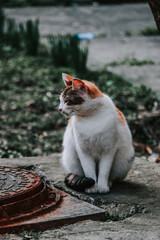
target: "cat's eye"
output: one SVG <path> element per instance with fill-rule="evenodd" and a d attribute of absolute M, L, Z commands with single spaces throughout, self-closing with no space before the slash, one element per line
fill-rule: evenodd
<path fill-rule="evenodd" d="M 68 105 L 71 105 L 72 104 L 71 100 L 67 100 L 64 102 Z"/>

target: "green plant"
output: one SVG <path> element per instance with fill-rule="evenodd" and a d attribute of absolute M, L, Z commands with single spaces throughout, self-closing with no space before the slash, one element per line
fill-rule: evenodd
<path fill-rule="evenodd" d="M 71 62 L 71 66 L 75 69 L 76 69 L 77 72 L 84 72 L 87 70 L 87 66 L 88 50 L 88 43 L 90 42 L 87 42 L 87 45 L 81 46 L 81 42 L 80 41 L 76 36 L 72 36 L 70 39 L 70 46 Z"/>
<path fill-rule="evenodd" d="M 107 65 L 112 66 L 124 65 L 133 66 L 140 66 L 149 64 L 153 64 L 155 63 L 151 60 L 140 60 L 134 57 L 127 56 L 125 57 L 124 58 L 124 59 L 118 61 L 114 61 L 107 64 Z"/>
<path fill-rule="evenodd" d="M 28 20 L 25 25 L 25 27 L 21 22 L 19 26 L 19 27 L 22 39 L 24 43 L 25 50 L 28 55 L 36 56 L 38 53 L 39 48 L 40 44 L 40 40 L 39 25 L 39 20 L 35 20 L 34 23 L 32 20 Z"/>
<path fill-rule="evenodd" d="M 0 42 L 3 37 L 4 31 L 4 30 L 5 16 L 3 11 L 0 7 Z"/>
<path fill-rule="evenodd" d="M 132 36 L 132 32 L 129 30 L 127 30 L 124 32 L 126 37 L 131 37 Z"/>
<path fill-rule="evenodd" d="M 4 148 L 0 148 L 0 158 L 18 158 L 22 157 L 22 154 L 16 151 L 17 150 L 12 150 Z"/>
<path fill-rule="evenodd" d="M 62 80 L 62 72 L 68 73 L 69 75 L 77 77 L 81 79 L 86 79 L 93 82 L 99 87 L 101 91 L 107 94 L 113 99 L 115 104 L 125 115 L 129 119 L 133 119 L 137 118 L 139 106 L 150 110 L 158 100 L 155 93 L 150 88 L 143 86 L 138 86 L 136 87 L 122 77 L 111 72 L 110 72 L 105 68 L 98 70 L 90 70 L 88 69 L 84 72 L 78 72 L 72 68 L 54 66 L 51 58 L 38 56 L 30 56 L 26 57 L 24 51 L 16 51 L 12 53 L 6 58 L 0 58 L 0 77 L 1 81 L 0 88 L 0 137 L 4 144 L 0 145 L 3 151 L 2 155 L 5 156 L 13 155 L 18 158 L 17 153 L 23 156 L 48 155 L 54 152 L 60 152 L 62 149 L 62 142 L 64 127 L 67 125 L 68 119 L 58 112 L 59 96 L 65 86 Z M 156 129 L 157 139 L 160 138 L 160 133 Z"/>
<path fill-rule="evenodd" d="M 12 48 L 19 49 L 20 49 L 21 45 L 20 33 L 19 32 L 18 27 L 14 19 L 8 19 L 6 18 L 4 13 L 2 9 L 0 9 L 0 50 L 2 58 L 4 56 L 4 52 L 10 51 Z"/>
<path fill-rule="evenodd" d="M 26 231 L 22 231 L 24 232 L 20 233 L 20 237 L 21 236 L 25 239 L 31 239 L 32 236 L 32 239 L 36 240 L 40 239 L 40 237 L 42 233 L 40 232 Z"/>
<path fill-rule="evenodd" d="M 0 55 L 2 55 L 2 53 L 3 45 L 2 47 L 3 42 L 4 32 L 4 28 L 5 16 L 3 11 L 0 7 Z"/>
<path fill-rule="evenodd" d="M 32 55 L 34 56 L 38 54 L 38 52 L 40 44 L 39 22 L 38 20 L 33 21 L 29 20 L 24 24 L 20 23 L 18 26 L 14 19 L 6 19 L 2 9 L 0 9 L 0 45 L 1 49 L 0 50 L 8 51 L 12 49 L 24 49 L 25 51 L 28 55 Z"/>
<path fill-rule="evenodd" d="M 19 30 L 17 25 L 14 19 L 6 19 L 6 29 L 4 37 L 4 43 L 8 45 L 9 45 L 14 48 L 19 49 L 21 48 L 21 38 Z"/>
<path fill-rule="evenodd" d="M 107 211 L 105 214 L 106 222 L 110 222 L 111 221 L 116 222 L 117 221 L 121 221 L 127 218 L 129 216 L 125 215 L 111 214 L 110 215 Z"/>
<path fill-rule="evenodd" d="M 143 29 L 139 32 L 139 35 L 146 36 L 155 36 L 160 35 L 160 33 L 156 27 L 147 27 Z"/>
<path fill-rule="evenodd" d="M 81 46 L 80 41 L 76 36 L 69 35 L 63 36 L 60 35 L 56 36 L 49 36 L 49 38 L 48 39 L 51 51 L 51 55 L 55 66 L 61 66 L 70 67 L 74 68 L 77 72 L 85 72 L 87 69 L 87 65 L 86 67 L 87 62 L 88 52 L 88 44 L 83 46 Z"/>

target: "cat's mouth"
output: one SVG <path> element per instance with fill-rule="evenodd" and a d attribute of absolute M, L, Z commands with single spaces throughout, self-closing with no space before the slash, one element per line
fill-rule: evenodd
<path fill-rule="evenodd" d="M 62 109 L 62 113 L 67 116 L 69 117 L 73 115 L 74 115 L 74 111 L 72 110 L 69 112 L 63 111 Z"/>

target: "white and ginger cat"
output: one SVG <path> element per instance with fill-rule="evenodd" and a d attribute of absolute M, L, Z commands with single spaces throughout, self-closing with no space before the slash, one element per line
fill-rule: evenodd
<path fill-rule="evenodd" d="M 80 176 L 88 177 L 94 179 L 95 183 L 92 187 L 85 189 L 85 192 L 90 193 L 108 193 L 114 181 L 120 181 L 125 178 L 132 165 L 134 158 L 134 150 L 132 144 L 132 136 L 124 116 L 115 106 L 110 97 L 104 94 L 91 82 L 75 78 L 63 73 L 62 77 L 66 86 L 60 97 L 60 102 L 59 111 L 70 117 L 64 136 L 63 143 L 64 150 L 62 156 L 62 163 L 67 172 Z"/>

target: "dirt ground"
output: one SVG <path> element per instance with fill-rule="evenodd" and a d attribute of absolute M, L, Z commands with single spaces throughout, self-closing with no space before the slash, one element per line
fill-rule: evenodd
<path fill-rule="evenodd" d="M 159 82 L 160 76 L 160 56 L 159 48 L 160 36 L 148 37 L 139 36 L 138 32 L 147 27 L 156 27 L 149 5 L 146 3 L 143 4 L 128 4 L 92 7 L 94 6 L 74 7 L 31 7 L 23 8 L 5 9 L 6 15 L 11 18 L 15 18 L 19 22 L 23 22 L 29 19 L 34 19 L 39 18 L 40 22 L 40 30 L 42 37 L 46 36 L 48 34 L 56 34 L 77 33 L 92 32 L 98 37 L 92 40 L 91 40 L 89 53 L 88 66 L 91 68 L 99 68 L 112 61 L 118 61 L 125 58 L 127 56 L 136 58 L 140 60 L 151 60 L 155 62 L 155 65 L 135 66 L 116 66 L 109 69 L 122 75 L 135 84 L 145 84 L 153 88 L 157 93 L 160 98 L 160 86 Z M 125 36 L 125 31 L 129 31 L 133 34 L 129 37 Z"/>

